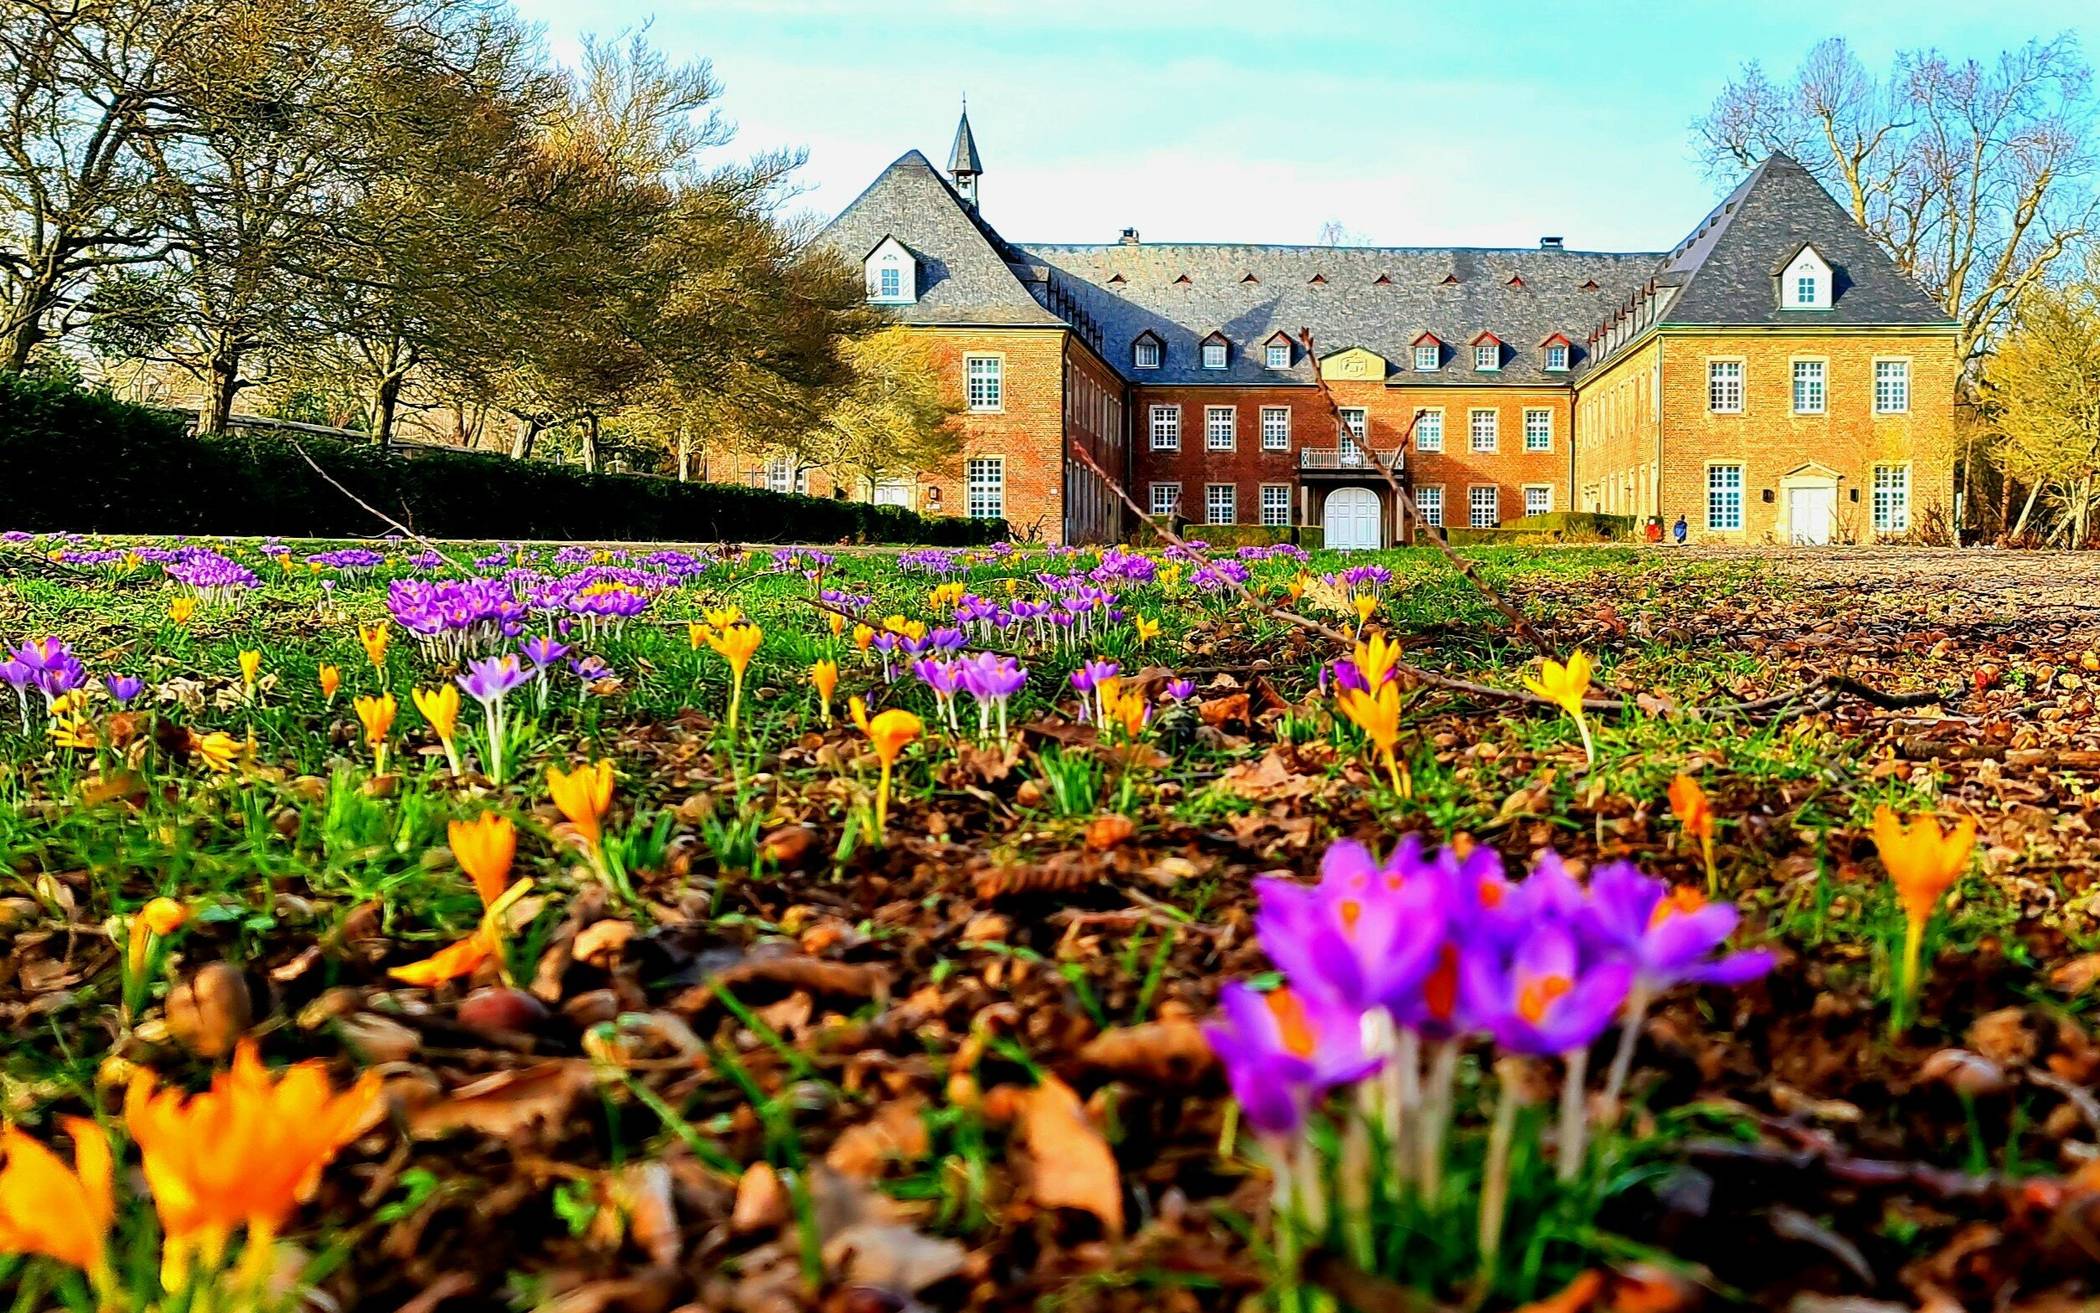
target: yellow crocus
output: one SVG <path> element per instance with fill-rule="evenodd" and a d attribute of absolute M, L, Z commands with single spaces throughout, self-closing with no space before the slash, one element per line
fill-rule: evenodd
<path fill-rule="evenodd" d="M 363 727 L 365 742 L 372 749 L 375 760 L 375 770 L 384 772 L 389 734 L 397 715 L 398 705 L 392 693 L 388 690 L 375 697 L 359 696 L 354 700 L 354 709 Z"/>
<path fill-rule="evenodd" d="M 1388 640 L 1382 632 L 1374 631 L 1368 637 L 1359 639 L 1353 649 L 1351 660 L 1365 683 L 1375 690 L 1391 681 L 1400 660 L 1402 650 L 1399 642 Z"/>
<path fill-rule="evenodd" d="M 187 626 L 193 618 L 198 605 L 197 598 L 189 596 L 183 596 L 171 599 L 168 609 L 170 619 L 178 626 Z"/>
<path fill-rule="evenodd" d="M 244 684 L 252 689 L 259 676 L 262 656 L 259 650 L 241 650 L 238 658 Z"/>
<path fill-rule="evenodd" d="M 190 747 L 214 773 L 225 773 L 230 771 L 241 750 L 241 742 L 222 731 L 213 731 L 200 737 L 193 734 L 190 741 Z"/>
<path fill-rule="evenodd" d="M 735 736 L 746 670 L 763 638 L 763 632 L 754 624 L 746 622 L 733 624 L 717 632 L 710 632 L 704 636 L 708 646 L 729 663 L 732 674 L 732 690 L 727 719 L 730 735 Z"/>
<path fill-rule="evenodd" d="M 1395 791 L 1403 798 L 1411 798 L 1411 774 L 1399 764 L 1396 751 L 1400 735 L 1401 706 L 1400 691 L 1396 682 L 1376 682 L 1371 690 L 1352 688 L 1344 689 L 1337 698 L 1337 705 L 1346 717 L 1362 729 L 1384 762 Z"/>
<path fill-rule="evenodd" d="M 472 820 L 453 820 L 448 825 L 448 841 L 455 859 L 474 885 L 485 906 L 492 905 L 509 885 L 509 873 L 515 859 L 516 830 L 510 819 L 495 813 L 486 813 Z"/>
<path fill-rule="evenodd" d="M 358 631 L 360 642 L 374 670 L 383 670 L 390 639 L 390 631 L 384 623 L 368 627 L 360 626 Z"/>
<path fill-rule="evenodd" d="M 826 612 L 827 624 L 832 638 L 837 641 L 843 633 L 846 622 L 846 617 L 837 611 Z"/>
<path fill-rule="evenodd" d="M 1379 606 L 1378 598 L 1367 593 L 1356 595 L 1351 604 L 1357 617 L 1359 629 L 1368 622 Z"/>
<path fill-rule="evenodd" d="M 865 624 L 857 624 L 854 630 L 853 639 L 857 650 L 865 653 L 869 649 L 876 634 L 876 630 Z"/>
<path fill-rule="evenodd" d="M 903 749 L 923 734 L 924 722 L 911 712 L 896 708 L 886 709 L 870 719 L 862 699 L 855 695 L 849 702 L 853 722 L 867 737 L 878 758 L 880 770 L 875 812 L 877 839 L 881 840 L 886 832 L 887 809 L 890 795 L 894 762 Z"/>
<path fill-rule="evenodd" d="M 832 705 L 839 677 L 839 671 L 836 661 L 824 659 L 813 664 L 809 672 L 812 683 L 820 695 L 820 706 L 824 725 L 829 728 L 833 721 Z"/>
<path fill-rule="evenodd" d="M 1137 642 L 1141 645 L 1148 643 L 1158 636 L 1161 626 L 1159 621 L 1141 615 L 1133 618 L 1133 628 Z"/>
<path fill-rule="evenodd" d="M 702 612 L 707 626 L 717 630 L 725 629 L 738 623 L 742 618 L 742 614 L 737 606 L 732 605 L 717 609 L 708 609 Z"/>
<path fill-rule="evenodd" d="M 1583 707 L 1583 701 L 1589 689 L 1594 667 L 1589 657 L 1578 648 L 1565 664 L 1546 657 L 1539 677 L 1524 676 L 1524 686 L 1534 694 L 1560 708 L 1576 722 L 1587 758 L 1594 764 L 1594 750 Z"/>
<path fill-rule="evenodd" d="M 461 705 L 460 692 L 455 684 L 447 681 L 432 689 L 417 688 L 412 691 L 412 699 L 416 707 L 437 735 L 446 755 L 451 774 L 456 778 L 463 772 L 456 744 L 456 724 Z"/>
<path fill-rule="evenodd" d="M 340 687 L 342 675 L 339 668 L 331 664 L 323 664 L 318 667 L 317 675 L 318 685 L 324 696 L 324 703 L 330 707 Z"/>
<path fill-rule="evenodd" d="M 556 807 L 584 840 L 594 855 L 602 843 L 602 820 L 610 808 L 613 781 L 611 760 L 602 760 L 578 766 L 567 773 L 550 764 L 547 773 L 550 797 Z"/>
<path fill-rule="evenodd" d="M 105 1132 L 93 1120 L 67 1116 L 59 1121 L 72 1139 L 74 1163 L 70 1168 L 48 1147 L 11 1125 L 0 1131 L 0 1253 L 46 1256 L 84 1271 L 101 1294 L 104 1307 L 116 1307 L 106 1245 L 114 1216 L 113 1155 Z"/>

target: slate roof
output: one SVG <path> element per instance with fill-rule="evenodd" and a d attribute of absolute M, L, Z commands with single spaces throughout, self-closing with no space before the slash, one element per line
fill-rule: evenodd
<path fill-rule="evenodd" d="M 1588 342 L 1626 306 L 1662 304 L 1660 322 L 1683 325 L 1944 324 L 1947 317 L 1917 284 L 1903 274 L 1803 167 L 1783 154 L 1766 159 L 1671 252 L 1617 253 L 1525 248 L 1348 247 L 1187 243 L 1017 244 L 1002 239 L 919 151 L 897 159 L 827 227 L 821 238 L 856 263 L 888 236 L 896 236 L 917 258 L 919 299 L 894 310 L 907 325 L 1071 326 L 1129 380 L 1157 384 L 1266 384 L 1313 381 L 1316 363 L 1296 348 L 1288 372 L 1266 369 L 1263 343 L 1276 333 L 1311 329 L 1317 357 L 1360 346 L 1387 359 L 1393 381 L 1454 385 L 1562 383 L 1598 363 Z M 1829 311 L 1781 311 L 1773 269 L 1809 242 L 1835 269 L 1835 299 Z M 1426 331 L 1446 344 L 1437 372 L 1415 372 L 1410 345 Z M 1506 343 L 1498 372 L 1476 371 L 1469 344 L 1485 332 Z M 1135 370 L 1131 345 L 1148 331 L 1163 343 L 1161 368 Z M 1227 369 L 1203 370 L 1198 345 L 1215 333 L 1231 342 Z M 1569 372 L 1546 372 L 1543 342 L 1557 333 L 1571 340 Z M 952 153 L 969 170 L 982 168 L 965 115 Z"/>
<path fill-rule="evenodd" d="M 901 323 L 923 325 L 1059 326 L 1065 323 L 1030 292 L 1007 261 L 1016 254 L 971 209 L 919 151 L 912 150 L 894 162 L 828 225 L 819 239 L 856 264 L 887 236 L 896 236 L 916 257 L 918 301 L 894 307 Z"/>
<path fill-rule="evenodd" d="M 1656 253 L 1619 254 L 1538 249 L 1410 248 L 1151 243 L 1093 245 L 1023 244 L 1018 250 L 1049 268 L 1052 286 L 1065 293 L 1097 326 L 1106 358 L 1133 380 L 1157 384 L 1276 383 L 1280 372 L 1265 368 L 1263 341 L 1280 329 L 1296 339 L 1300 328 L 1311 328 L 1318 357 L 1358 345 L 1385 357 L 1397 381 L 1450 384 L 1563 382 L 1583 369 L 1586 332 L 1646 281 L 1659 258 Z M 1484 331 L 1507 343 L 1499 372 L 1475 372 L 1469 343 Z M 1445 343 L 1439 370 L 1417 375 L 1409 345 L 1426 330 Z M 1545 373 L 1543 341 L 1557 332 L 1574 340 L 1570 372 Z M 1160 369 L 1134 370 L 1130 346 L 1146 330 L 1165 343 Z M 1197 344 L 1216 331 L 1233 343 L 1225 371 L 1202 369 Z M 1313 365 L 1296 350 L 1288 377 L 1313 382 Z"/>
<path fill-rule="evenodd" d="M 1749 325 L 1816 323 L 1871 325 L 1947 323 L 1948 316 L 1918 284 L 1903 273 L 1802 165 L 1782 153 L 1768 157 L 1662 262 L 1657 282 L 1681 287 L 1662 317 L 1664 324 Z M 1834 269 L 1833 304 L 1829 310 L 1781 310 L 1775 268 L 1810 243 Z"/>

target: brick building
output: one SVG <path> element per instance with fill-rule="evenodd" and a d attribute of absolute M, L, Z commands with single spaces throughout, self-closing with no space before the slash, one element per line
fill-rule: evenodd
<path fill-rule="evenodd" d="M 1545 237 L 1535 250 L 1149 243 L 1127 229 L 1115 243 L 1014 245 L 977 208 L 982 161 L 965 115 L 944 175 L 916 150 L 894 162 L 826 228 L 823 240 L 865 268 L 869 298 L 927 337 L 963 409 L 964 452 L 956 467 L 864 492 L 938 513 L 1005 516 L 1022 535 L 1075 543 L 1119 537 L 1129 516 L 1069 449 L 1080 443 L 1148 509 L 1209 523 L 1322 526 L 1328 546 L 1381 546 L 1401 538 L 1380 460 L 1400 474 L 1431 523 L 1489 527 L 1541 512 L 1570 509 L 1686 521 L 1694 540 L 1822 543 L 1900 534 L 1952 501 L 1954 326 L 1794 160 L 1769 158 L 1670 252 L 1586 253 Z"/>

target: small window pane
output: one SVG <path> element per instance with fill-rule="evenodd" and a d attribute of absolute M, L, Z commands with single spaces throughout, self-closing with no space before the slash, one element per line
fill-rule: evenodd
<path fill-rule="evenodd" d="M 1418 487 L 1414 493 L 1415 503 L 1422 522 L 1435 527 L 1442 527 L 1444 523 L 1444 489 L 1440 486 Z"/>
<path fill-rule="evenodd" d="M 1709 409 L 1719 413 L 1740 413 L 1743 408 L 1743 366 L 1741 361 L 1714 361 L 1709 363 Z"/>
<path fill-rule="evenodd" d="M 1499 525 L 1499 489 L 1494 486 L 1476 486 L 1469 490 L 1470 527 L 1479 528 L 1492 528 Z"/>
<path fill-rule="evenodd" d="M 1205 369 L 1223 369 L 1226 364 L 1226 345 L 1218 342 L 1206 342 L 1202 348 L 1202 364 Z"/>
<path fill-rule="evenodd" d="M 1708 503 L 1707 524 L 1708 530 L 1732 532 L 1743 528 L 1742 509 L 1743 470 L 1740 465 L 1715 465 L 1708 469 Z"/>
<path fill-rule="evenodd" d="M 1150 420 L 1151 449 L 1156 450 L 1180 450 L 1179 408 L 1171 405 L 1156 405 L 1151 408 Z"/>
<path fill-rule="evenodd" d="M 1905 466 L 1884 466 L 1875 466 L 1873 473 L 1872 504 L 1873 525 L 1877 532 L 1895 534 L 1906 533 L 1910 530 L 1909 499 L 1909 468 Z"/>
<path fill-rule="evenodd" d="M 1551 449 L 1552 423 L 1552 413 L 1550 409 L 1526 409 L 1525 414 L 1525 451 L 1547 451 Z"/>
<path fill-rule="evenodd" d="M 966 462 L 967 515 L 974 519 L 993 519 L 1003 517 L 1003 459 L 996 457 L 984 458 L 972 458 Z"/>
<path fill-rule="evenodd" d="M 1797 413 L 1822 413 L 1825 409 L 1825 362 L 1802 360 L 1793 362 L 1793 410 Z"/>
<path fill-rule="evenodd" d="M 1262 445 L 1265 450 L 1289 450 L 1291 410 L 1287 407 L 1262 407 L 1261 414 Z"/>
<path fill-rule="evenodd" d="M 1423 410 L 1418 413 L 1415 430 L 1415 445 L 1419 452 L 1440 452 L 1444 450 L 1443 414 L 1442 410 Z"/>
<path fill-rule="evenodd" d="M 1473 410 L 1470 415 L 1470 431 L 1471 449 L 1476 452 L 1495 452 L 1498 445 L 1498 413 L 1492 410 Z"/>
<path fill-rule="evenodd" d="M 1876 414 L 1907 413 L 1909 389 L 1909 362 L 1900 360 L 1890 361 L 1875 361 L 1874 406 Z"/>
<path fill-rule="evenodd" d="M 1228 484 L 1213 484 L 1206 487 L 1206 517 L 1208 523 L 1225 525 L 1236 524 L 1236 486 Z"/>
<path fill-rule="evenodd" d="M 1261 488 L 1261 523 L 1266 526 L 1288 526 L 1291 522 L 1291 491 L 1288 486 L 1266 485 Z"/>
<path fill-rule="evenodd" d="M 973 411 L 996 411 L 1001 409 L 1003 396 L 1002 359 L 994 356 L 970 356 L 965 358 L 968 408 Z"/>

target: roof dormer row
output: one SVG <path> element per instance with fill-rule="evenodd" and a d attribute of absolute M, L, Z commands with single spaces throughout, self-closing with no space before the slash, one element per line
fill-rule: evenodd
<path fill-rule="evenodd" d="M 1410 342 L 1412 369 L 1419 373 L 1438 372 L 1467 358 L 1469 352 L 1472 370 L 1481 373 L 1497 373 L 1516 360 L 1516 348 L 1491 331 L 1482 331 L 1460 347 L 1425 330 Z M 1259 342 L 1264 368 L 1280 371 L 1289 370 L 1305 358 L 1304 346 L 1280 329 Z M 1148 329 L 1132 340 L 1130 365 L 1139 372 L 1161 369 L 1167 362 L 1167 343 L 1160 334 Z M 1221 331 L 1213 331 L 1198 342 L 1198 363 L 1202 369 L 1222 371 L 1231 366 L 1235 344 Z M 1569 336 L 1556 332 L 1537 344 L 1542 372 L 1563 373 L 1569 370 L 1574 348 Z"/>

